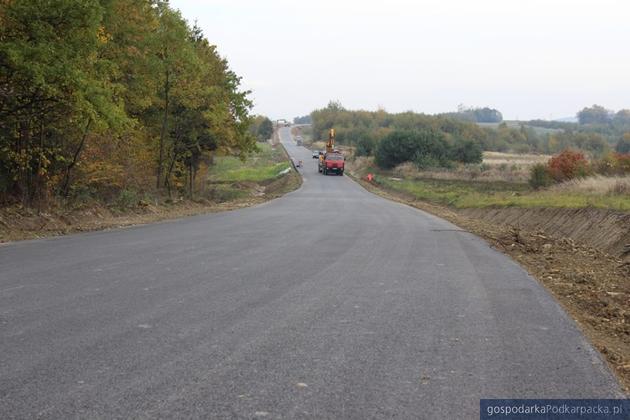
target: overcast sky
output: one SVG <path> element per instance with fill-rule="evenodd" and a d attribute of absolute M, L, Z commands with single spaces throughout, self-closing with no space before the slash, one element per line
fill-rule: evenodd
<path fill-rule="evenodd" d="M 611 109 L 630 108 L 630 0 L 345 0 L 170 0 L 192 24 L 196 19 L 207 37 L 229 61 L 232 69 L 243 78 L 244 86 L 253 91 L 254 111 L 274 118 L 292 118 L 324 106 L 331 100 L 339 100 L 346 108 L 375 110 L 380 106 L 391 112 L 412 111 L 431 113 L 454 111 L 460 103 L 470 106 L 490 106 L 502 111 L 506 119 L 557 118 L 572 116 L 582 107 L 596 103 Z"/>

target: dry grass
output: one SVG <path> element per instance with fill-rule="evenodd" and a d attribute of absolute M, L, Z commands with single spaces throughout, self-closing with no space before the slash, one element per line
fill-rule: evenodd
<path fill-rule="evenodd" d="M 554 192 L 599 195 L 630 195 L 630 176 L 618 177 L 608 177 L 598 175 L 590 177 L 575 179 L 550 187 L 549 190 Z"/>
<path fill-rule="evenodd" d="M 394 168 L 391 172 L 394 177 L 409 179 L 430 179 L 450 181 L 468 181 L 495 182 L 526 183 L 529 177 L 529 170 L 521 167 L 507 166 L 493 166 L 481 164 L 460 165 L 452 169 L 443 169 L 437 168 L 425 170 L 420 170 L 411 162 L 406 162 Z M 375 169 L 374 159 L 370 157 L 358 157 L 351 162 L 351 166 L 355 172 L 362 172 L 371 167 Z"/>
<path fill-rule="evenodd" d="M 501 165 L 505 164 L 514 165 L 522 165 L 531 166 L 538 163 L 545 163 L 552 157 L 549 155 L 525 154 L 506 153 L 498 152 L 483 152 L 483 163 L 490 165 Z"/>
<path fill-rule="evenodd" d="M 437 168 L 425 170 L 418 170 L 413 163 L 407 162 L 396 167 L 393 172 L 397 176 L 415 179 L 460 180 L 472 180 L 486 182 L 497 182 L 526 183 L 529 177 L 529 167 L 522 165 L 489 165 L 484 163 L 480 165 L 476 164 L 460 165 L 452 169 L 445 169 Z"/>

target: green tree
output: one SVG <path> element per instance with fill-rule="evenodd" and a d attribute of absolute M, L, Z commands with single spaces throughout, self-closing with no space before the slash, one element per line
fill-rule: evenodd
<path fill-rule="evenodd" d="M 604 124 L 608 123 L 611 119 L 611 112 L 599 105 L 594 105 L 591 107 L 586 107 L 578 112 L 577 116 L 580 124 Z"/>
<path fill-rule="evenodd" d="M 246 158 L 255 148 L 255 139 L 249 131 L 251 103 L 248 92 L 240 89 L 240 80 L 197 27 L 191 28 L 185 20 L 163 0 L 0 0 L 0 201 L 10 201 L 20 197 L 26 205 L 55 191 L 66 195 L 75 188 L 106 188 L 111 192 L 131 184 L 146 189 L 149 180 L 146 174 L 155 173 L 157 188 L 182 186 L 182 179 L 186 177 L 190 196 L 199 163 L 216 151 Z"/>
<path fill-rule="evenodd" d="M 449 150 L 448 145 L 445 141 L 443 133 L 433 130 L 397 130 L 392 132 L 379 142 L 375 154 L 375 161 L 378 166 L 385 169 L 390 169 L 402 163 L 410 161 L 425 161 L 429 159 L 443 164 L 447 163 Z"/>
<path fill-rule="evenodd" d="M 24 204 L 29 204 L 36 198 L 42 199 L 55 173 L 64 171 L 68 174 L 75 165 L 90 131 L 122 126 L 126 120 L 122 102 L 116 96 L 117 85 L 111 80 L 112 64 L 99 54 L 108 40 L 101 24 L 103 10 L 97 0 L 42 0 L 24 1 L 16 0 L 2 4 L 2 25 L 0 29 L 0 120 L 0 158 L 3 168 L 5 194 L 21 195 Z"/>
<path fill-rule="evenodd" d="M 250 128 L 250 132 L 255 135 L 258 141 L 264 142 L 271 138 L 273 134 L 273 123 L 268 117 L 259 115 L 252 118 L 252 122 Z"/>
<path fill-rule="evenodd" d="M 369 134 L 365 134 L 355 142 L 356 146 L 355 155 L 358 156 L 372 156 L 376 147 L 376 142 L 373 136 Z"/>
<path fill-rule="evenodd" d="M 529 183 L 532 188 L 537 190 L 548 186 L 552 184 L 553 180 L 549 172 L 547 165 L 540 163 L 533 166 L 530 170 L 530 174 Z"/>
<path fill-rule="evenodd" d="M 156 182 L 157 189 L 162 186 L 164 163 L 166 156 L 166 148 L 169 141 L 168 136 L 169 115 L 174 102 L 187 100 L 186 95 L 192 94 L 191 81 L 187 76 L 193 75 L 198 69 L 190 39 L 190 31 L 186 23 L 178 12 L 170 8 L 168 1 L 158 1 L 156 5 L 158 13 L 158 24 L 155 49 L 158 66 L 157 75 L 159 96 L 161 101 L 160 106 L 162 113 L 162 118 L 158 146 L 158 152 Z M 169 182 L 164 178 L 164 184 Z"/>
<path fill-rule="evenodd" d="M 464 163 L 481 163 L 483 159 L 482 150 L 478 143 L 471 140 L 462 140 L 457 142 L 451 147 L 450 154 L 450 159 L 453 160 Z"/>
<path fill-rule="evenodd" d="M 622 138 L 618 141 L 616 145 L 615 150 L 617 153 L 626 154 L 630 153 L 630 132 L 624 134 Z"/>
<path fill-rule="evenodd" d="M 170 196 L 172 171 L 178 167 L 184 167 L 187 174 L 188 195 L 192 198 L 194 194 L 193 188 L 198 166 L 204 154 L 219 150 L 223 153 L 239 155 L 243 160 L 251 152 L 256 150 L 255 138 L 249 130 L 253 119 L 249 114 L 252 104 L 248 98 L 249 92 L 240 90 L 240 78 L 229 69 L 227 62 L 219 56 L 215 47 L 209 44 L 197 26 L 189 30 L 189 38 L 194 56 L 180 69 L 182 81 L 175 86 L 172 92 L 173 114 L 171 123 L 174 127 L 169 132 L 169 160 L 164 182 Z"/>

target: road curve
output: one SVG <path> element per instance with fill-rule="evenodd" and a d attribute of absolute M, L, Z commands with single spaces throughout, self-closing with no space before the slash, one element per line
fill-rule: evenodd
<path fill-rule="evenodd" d="M 516 264 L 476 237 L 436 217 L 372 195 L 346 177 L 319 175 L 308 151 L 292 142 L 287 128 L 280 132 L 289 154 L 304 161 L 302 188 L 284 197 L 256 207 L 119 230 L 16 243 L 0 247 L 0 418 L 9 418 L 317 418 L 424 418 L 447 419 L 479 417 L 479 398 L 612 398 L 622 396 L 618 383 L 569 318 L 543 288 Z"/>

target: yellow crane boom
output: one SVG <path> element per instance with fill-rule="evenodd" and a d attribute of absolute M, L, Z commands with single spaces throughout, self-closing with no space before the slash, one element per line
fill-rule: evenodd
<path fill-rule="evenodd" d="M 332 127 L 329 131 L 329 136 L 328 140 L 326 144 L 326 153 L 332 153 L 334 149 L 335 137 L 335 131 Z"/>

